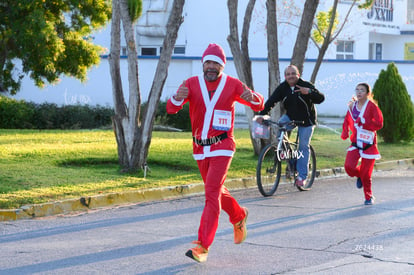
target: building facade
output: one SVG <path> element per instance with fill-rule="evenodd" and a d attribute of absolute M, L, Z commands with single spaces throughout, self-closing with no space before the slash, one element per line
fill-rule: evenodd
<path fill-rule="evenodd" d="M 338 30 L 346 19 L 346 24 L 329 48 L 325 56 L 326 59 L 391 60 L 414 60 L 414 0 L 375 0 L 373 6 L 369 9 L 359 9 L 353 0 L 340 0 L 338 7 Z M 212 41 L 217 41 L 227 47 L 225 52 L 229 52 L 226 38 L 229 32 L 228 15 L 226 1 L 218 0 L 208 1 L 187 1 L 184 8 L 184 21 L 180 29 L 174 53 L 177 56 L 199 56 L 201 51 Z M 162 41 L 166 31 L 166 23 L 172 0 L 146 0 L 145 5 L 145 10 L 137 25 L 137 40 L 140 56 L 156 56 L 160 54 Z M 305 0 L 296 0 L 286 1 L 278 0 L 277 4 L 278 32 L 280 58 L 291 58 L 293 48 Z M 261 0 L 256 3 L 253 15 L 249 39 L 250 43 L 250 57 L 255 58 L 266 58 L 267 54 L 266 27 L 266 15 L 265 0 Z M 318 51 L 314 43 L 310 41 L 306 58 L 312 59 L 317 57 Z M 247 1 L 239 1 L 239 29 L 241 29 L 244 12 Z M 320 1 L 318 11 L 329 11 L 334 1 Z"/>
<path fill-rule="evenodd" d="M 376 0 L 372 8 L 365 10 L 358 9 L 351 0 L 341 0 L 338 6 L 339 22 L 337 30 L 346 19 L 347 21 L 342 30 L 329 47 L 315 84 L 326 96 L 328 100 L 318 108 L 320 113 L 332 115 L 342 115 L 347 101 L 352 95 L 355 85 L 359 82 L 366 82 L 373 85 L 379 72 L 391 61 L 396 63 L 412 98 L 414 94 L 414 0 Z M 162 97 L 166 99 L 174 93 L 184 78 L 201 73 L 201 55 L 209 43 L 217 43 L 223 46 L 229 60 L 225 69 L 226 73 L 237 76 L 232 60 L 231 52 L 227 42 L 229 31 L 227 1 L 219 0 L 188 0 L 185 4 L 183 14 L 184 21 L 180 28 Z M 14 97 L 38 103 L 49 102 L 60 104 L 70 104 L 113 105 L 112 98 L 111 81 L 107 56 L 103 55 L 101 64 L 89 72 L 87 82 L 83 84 L 74 79 L 63 77 L 59 84 L 40 89 L 34 86 L 31 80 L 25 78 L 21 91 Z M 166 31 L 166 25 L 173 0 L 143 0 L 143 14 L 136 24 L 136 37 L 139 56 L 139 72 L 142 98 L 145 102 L 150 89 Z M 268 89 L 266 22 L 266 0 L 257 0 L 252 17 L 249 38 L 249 46 L 255 89 L 267 97 Z M 277 0 L 277 7 L 279 54 L 281 71 L 289 64 L 292 53 L 305 0 Z M 303 77 L 309 80 L 318 52 L 317 46 L 310 40 L 304 66 Z M 110 44 L 110 23 L 107 28 L 94 34 L 94 42 L 107 48 Z M 239 30 L 241 30 L 247 0 L 240 0 L 238 6 Z M 126 59 L 122 58 L 121 65 L 124 87 L 128 87 Z M 333 0 L 321 1 L 317 11 L 327 11 L 331 8 Z M 126 56 L 125 41 L 120 54 Z M 244 112 L 243 108 L 239 107 L 237 112 Z"/>

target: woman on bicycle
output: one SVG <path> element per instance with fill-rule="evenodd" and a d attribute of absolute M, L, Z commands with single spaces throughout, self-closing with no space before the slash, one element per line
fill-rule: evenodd
<path fill-rule="evenodd" d="M 365 205 L 372 205 L 375 199 L 372 193 L 372 176 L 375 160 L 381 157 L 377 147 L 377 136 L 376 131 L 383 127 L 383 117 L 380 109 L 372 99 L 372 94 L 370 86 L 366 83 L 359 83 L 356 87 L 356 96 L 348 103 L 349 109 L 346 114 L 343 124 L 343 128 L 341 138 L 345 141 L 349 136 L 349 131 L 353 132 L 350 138 L 352 145 L 348 148 L 344 166 L 347 173 L 350 177 L 357 177 L 356 184 L 357 188 L 363 188 L 365 199 Z M 361 158 L 361 164 L 357 164 Z"/>

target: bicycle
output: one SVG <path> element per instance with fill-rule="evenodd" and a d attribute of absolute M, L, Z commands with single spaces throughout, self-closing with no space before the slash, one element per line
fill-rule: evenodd
<path fill-rule="evenodd" d="M 282 178 L 288 182 L 294 182 L 298 174 L 296 167 L 296 160 L 304 155 L 298 150 L 298 144 L 299 136 L 297 133 L 295 142 L 289 141 L 287 126 L 296 126 L 304 123 L 296 120 L 285 123 L 281 123 L 269 120 L 263 120 L 263 124 L 269 126 L 276 125 L 279 129 L 279 134 L 277 143 L 270 143 L 263 148 L 259 156 L 256 171 L 257 183 L 260 193 L 265 197 L 273 195 L 276 191 Z M 294 185 L 301 191 L 305 191 L 310 190 L 314 181 L 316 173 L 316 159 L 315 152 L 312 146 L 310 144 L 309 164 L 308 175 L 306 181 L 306 185 L 302 186 Z M 282 176 L 283 170 L 284 172 L 283 177 Z"/>

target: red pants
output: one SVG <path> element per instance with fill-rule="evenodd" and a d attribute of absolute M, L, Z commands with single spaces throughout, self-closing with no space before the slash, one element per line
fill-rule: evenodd
<path fill-rule="evenodd" d="M 364 194 L 366 201 L 372 197 L 372 174 L 375 162 L 375 159 L 368 159 L 360 157 L 359 150 L 353 150 L 347 152 L 345 163 L 345 170 L 349 176 L 354 177 L 359 177 L 362 182 Z M 360 159 L 362 164 L 358 165 Z"/>
<path fill-rule="evenodd" d="M 211 245 L 213 241 L 218 227 L 220 211 L 222 208 L 229 216 L 230 222 L 234 224 L 245 218 L 245 213 L 238 203 L 230 194 L 226 187 L 223 185 L 232 159 L 231 157 L 220 156 L 218 157 L 211 157 L 200 160 L 197 161 L 200 172 L 204 182 L 205 190 L 205 206 L 201 217 L 200 226 L 198 232 L 198 239 L 203 247 L 208 249 Z"/>

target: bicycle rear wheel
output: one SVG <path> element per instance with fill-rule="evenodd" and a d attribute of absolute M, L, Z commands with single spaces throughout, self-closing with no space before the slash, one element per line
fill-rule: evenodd
<path fill-rule="evenodd" d="M 303 186 L 297 186 L 297 188 L 301 191 L 306 191 L 310 190 L 313 184 L 316 174 L 316 156 L 313 148 L 310 144 L 310 152 L 309 156 L 310 156 L 309 160 L 308 169 L 308 173 L 306 181 L 306 184 Z"/>
<path fill-rule="evenodd" d="M 276 191 L 278 187 L 281 175 L 281 164 L 278 158 L 277 153 L 277 148 L 274 144 L 269 144 L 263 148 L 259 156 L 256 171 L 256 178 L 259 191 L 265 197 L 273 195 Z"/>

